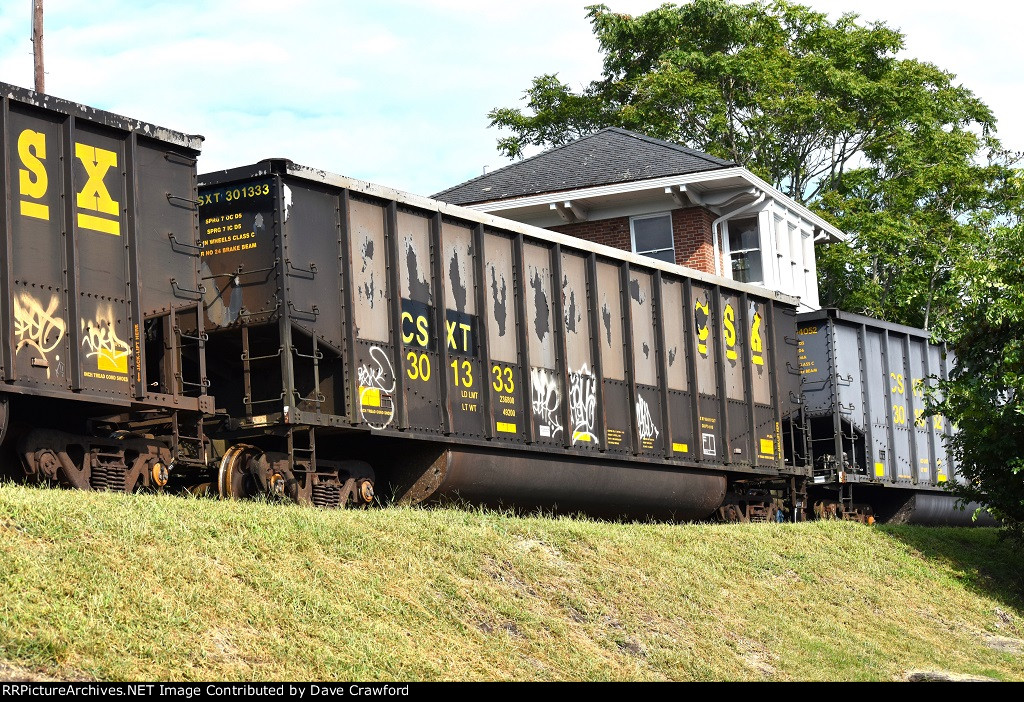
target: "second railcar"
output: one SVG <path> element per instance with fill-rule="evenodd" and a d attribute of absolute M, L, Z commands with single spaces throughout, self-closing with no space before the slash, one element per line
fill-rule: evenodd
<path fill-rule="evenodd" d="M 375 474 L 382 474 L 398 497 L 417 502 L 458 495 L 475 502 L 678 519 L 704 518 L 727 502 L 734 516 L 771 498 L 743 496 L 746 483 L 777 479 L 792 488 L 810 469 L 793 463 L 783 427 L 799 406 L 794 299 L 536 228 L 279 160 L 200 177 L 201 242 L 210 354 L 210 375 L 226 419 L 221 434 L 232 447 L 221 464 L 220 491 L 230 497 L 270 487 L 317 504 L 365 500 Z"/>

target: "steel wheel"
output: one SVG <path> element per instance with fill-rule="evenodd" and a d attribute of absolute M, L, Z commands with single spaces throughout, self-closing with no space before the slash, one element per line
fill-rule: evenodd
<path fill-rule="evenodd" d="M 261 492 L 253 470 L 253 465 L 263 453 L 252 445 L 238 444 L 230 447 L 224 455 L 220 464 L 218 476 L 218 493 L 221 499 L 241 499 L 255 496 Z"/>

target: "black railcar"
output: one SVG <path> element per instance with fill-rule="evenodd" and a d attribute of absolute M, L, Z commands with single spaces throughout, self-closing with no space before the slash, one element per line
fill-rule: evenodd
<path fill-rule="evenodd" d="M 376 472 L 399 498 L 417 502 L 457 495 L 477 502 L 680 519 L 704 518 L 722 507 L 735 519 L 775 514 L 770 488 L 784 486 L 794 514 L 809 466 L 793 465 L 783 429 L 799 409 L 795 299 L 477 212 L 275 159 L 248 167 L 200 176 L 200 235 L 212 380 L 225 420 L 219 434 L 232 446 L 220 466 L 219 489 L 229 497 L 269 488 L 321 505 L 367 498 Z"/>
<path fill-rule="evenodd" d="M 129 490 L 142 486 L 163 486 L 171 465 L 202 467 L 207 460 L 202 430 L 202 415 L 214 408 L 206 390 L 202 340 L 181 333 L 202 319 L 196 238 L 195 165 L 202 139 L 0 83 L 0 152 L 4 157 L 0 214 L 4 232 L 0 248 L 0 324 L 4 330 L 0 345 L 0 437 L 9 448 L 6 465 L 19 461 L 30 477 L 78 487 Z"/>

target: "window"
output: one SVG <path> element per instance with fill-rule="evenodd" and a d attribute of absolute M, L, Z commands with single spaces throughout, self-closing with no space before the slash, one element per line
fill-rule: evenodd
<path fill-rule="evenodd" d="M 757 217 L 745 218 L 728 221 L 729 237 L 729 249 L 733 279 L 740 282 L 755 283 L 763 283 L 764 279 L 758 222 Z"/>
<path fill-rule="evenodd" d="M 671 218 L 670 214 L 631 218 L 632 249 L 634 253 L 673 263 L 676 261 L 675 256 Z"/>

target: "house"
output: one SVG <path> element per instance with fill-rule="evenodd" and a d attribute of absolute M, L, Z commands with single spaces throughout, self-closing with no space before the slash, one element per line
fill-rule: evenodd
<path fill-rule="evenodd" d="M 819 309 L 814 243 L 845 240 L 845 234 L 740 165 L 701 152 L 619 128 L 608 128 L 433 194 L 433 198 L 740 281 L 756 284 L 801 298 L 801 309 Z"/>

